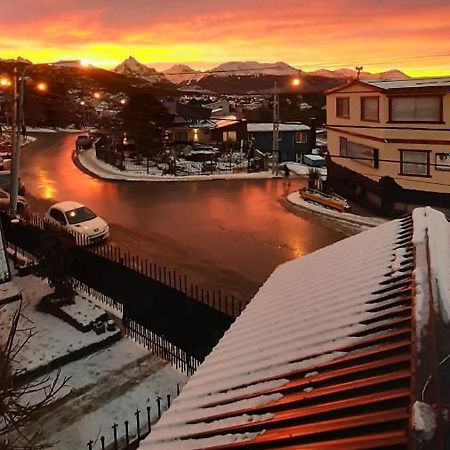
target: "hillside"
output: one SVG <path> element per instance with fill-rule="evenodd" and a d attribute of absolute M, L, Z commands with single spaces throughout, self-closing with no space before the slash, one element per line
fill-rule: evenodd
<path fill-rule="evenodd" d="M 183 64 L 179 64 L 171 67 L 172 68 L 167 69 L 162 72 L 165 77 L 171 82 L 175 84 L 190 83 L 196 81 L 200 79 L 204 76 L 203 72 L 195 70 L 188 66 Z"/>
<path fill-rule="evenodd" d="M 261 75 L 251 76 L 241 76 L 229 75 L 226 77 L 219 77 L 211 75 L 204 77 L 196 83 L 204 89 L 222 94 L 237 94 L 256 93 L 267 94 L 273 92 L 274 83 L 277 82 L 281 92 L 301 92 L 305 93 L 322 92 L 345 82 L 347 78 L 333 78 L 310 75 L 302 73 L 302 87 L 294 89 L 290 84 L 292 77 L 288 76 Z"/>

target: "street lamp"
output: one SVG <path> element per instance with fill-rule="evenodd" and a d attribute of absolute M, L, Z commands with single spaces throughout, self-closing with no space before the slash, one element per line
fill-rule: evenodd
<path fill-rule="evenodd" d="M 8 78 L 1 78 L 0 81 L 0 87 L 5 88 L 9 87 L 13 84 L 12 83 Z"/>
<path fill-rule="evenodd" d="M 16 61 L 13 70 L 13 103 L 12 126 L 11 134 L 12 148 L 11 171 L 10 202 L 10 214 L 13 219 L 17 217 L 17 207 L 19 180 L 20 152 L 20 144 L 21 126 L 24 122 L 24 91 L 25 77 L 27 70 L 34 64 L 22 64 Z M 44 82 L 37 85 L 38 90 L 44 91 L 48 88 Z M 54 63 L 41 63 L 36 65 L 50 66 Z M 20 77 L 19 74 L 19 64 L 21 66 Z M 19 93 L 17 93 L 17 87 L 19 84 Z M 79 61 L 69 61 L 79 63 Z"/>
<path fill-rule="evenodd" d="M 36 87 L 37 90 L 42 92 L 46 92 L 48 88 L 48 85 L 46 83 L 42 82 L 41 82 L 37 84 Z"/>
<path fill-rule="evenodd" d="M 99 92 L 95 92 L 93 95 L 93 96 L 95 99 L 99 99 L 101 98 L 101 94 Z"/>
<path fill-rule="evenodd" d="M 280 115 L 279 92 L 278 85 L 276 80 L 274 84 L 273 115 L 273 125 L 272 148 L 272 173 L 275 174 L 278 172 L 279 144 L 279 135 Z M 301 80 L 300 76 L 291 79 L 290 82 L 291 86 L 295 87 L 299 87 L 301 84 Z"/>

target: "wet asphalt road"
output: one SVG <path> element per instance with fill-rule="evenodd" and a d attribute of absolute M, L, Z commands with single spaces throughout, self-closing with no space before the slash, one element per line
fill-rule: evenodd
<path fill-rule="evenodd" d="M 283 199 L 288 191 L 293 191 L 304 184 L 303 180 L 292 180 L 289 188 L 280 180 L 245 180 L 197 182 L 107 182 L 94 178 L 78 169 L 72 161 L 72 156 L 76 134 L 37 134 L 38 141 L 24 148 L 21 161 L 21 177 L 27 189 L 27 199 L 32 209 L 41 214 L 55 201 L 74 200 L 85 204 L 107 220 L 111 227 L 110 243 L 149 259 L 166 265 L 188 275 L 192 281 L 202 286 L 221 289 L 225 292 L 248 300 L 278 264 L 305 255 L 345 237 L 343 233 L 317 219 L 295 215 L 283 206 Z"/>

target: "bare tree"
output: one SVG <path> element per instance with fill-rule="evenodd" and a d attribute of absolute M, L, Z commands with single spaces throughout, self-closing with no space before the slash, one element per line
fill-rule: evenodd
<path fill-rule="evenodd" d="M 9 332 L 4 342 L 0 342 L 0 450 L 37 450 L 51 447 L 56 443 L 50 441 L 40 430 L 33 427 L 33 423 L 46 407 L 60 396 L 62 390 L 67 389 L 69 378 L 62 378 L 59 370 L 54 377 L 47 376 L 37 381 L 21 383 L 17 381 L 18 377 L 23 374 L 25 370 L 15 371 L 13 365 L 22 350 L 34 336 L 35 332 L 34 328 L 25 326 L 27 320 L 22 313 L 22 300 L 19 305 L 11 321 Z M 35 401 L 29 400 L 32 395 L 40 397 Z M 63 397 L 70 394 L 69 390 Z M 19 332 L 23 338 L 18 337 Z"/>

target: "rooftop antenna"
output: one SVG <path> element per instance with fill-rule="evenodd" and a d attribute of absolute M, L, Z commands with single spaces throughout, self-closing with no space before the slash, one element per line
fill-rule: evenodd
<path fill-rule="evenodd" d="M 356 66 L 355 69 L 357 73 L 356 78 L 357 79 L 359 80 L 360 78 L 360 74 L 363 69 L 363 66 Z"/>

